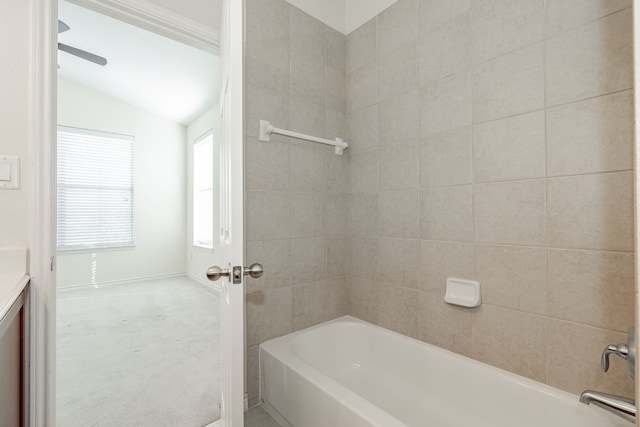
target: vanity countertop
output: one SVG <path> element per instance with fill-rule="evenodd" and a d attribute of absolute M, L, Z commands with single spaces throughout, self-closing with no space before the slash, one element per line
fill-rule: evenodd
<path fill-rule="evenodd" d="M 27 273 L 27 249 L 23 248 L 0 248 L 0 321 L 2 320 L 13 304 L 18 298 L 29 282 L 30 279 Z"/>

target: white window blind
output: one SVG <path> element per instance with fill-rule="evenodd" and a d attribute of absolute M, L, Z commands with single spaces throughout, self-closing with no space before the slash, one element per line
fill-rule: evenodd
<path fill-rule="evenodd" d="M 59 126 L 58 131 L 57 166 L 57 250 L 66 250 L 131 246 L 134 244 L 134 188 L 133 171 L 134 137 Z"/>
<path fill-rule="evenodd" d="M 194 142 L 193 153 L 193 245 L 209 248 L 213 248 L 213 209 L 214 205 L 213 194 L 213 133 L 209 132 Z"/>

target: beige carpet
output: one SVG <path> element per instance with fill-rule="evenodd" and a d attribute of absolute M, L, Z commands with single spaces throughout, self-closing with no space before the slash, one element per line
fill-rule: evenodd
<path fill-rule="evenodd" d="M 58 291 L 57 358 L 57 427 L 87 427 L 91 426 L 120 427 L 136 426 L 199 427 L 219 419 L 220 372 L 219 298 L 208 289 L 186 277 L 105 286 L 99 289 L 89 288 Z"/>

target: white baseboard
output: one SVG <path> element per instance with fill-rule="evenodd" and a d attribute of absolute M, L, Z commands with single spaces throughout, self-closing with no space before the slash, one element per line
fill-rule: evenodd
<path fill-rule="evenodd" d="M 195 275 L 195 274 L 189 272 L 185 274 L 187 275 L 187 277 L 199 283 L 215 293 L 215 294 L 219 296 L 221 291 L 221 287 L 218 283 L 209 281 Z"/>
<path fill-rule="evenodd" d="M 159 275 L 154 275 L 150 276 L 127 279 L 123 280 L 92 283 L 68 286 L 58 287 L 57 291 L 76 289 L 99 286 L 108 286 L 119 285 L 129 283 L 135 283 L 150 280 L 155 280 L 173 278 L 184 277 L 187 275 L 186 272 L 181 272 L 179 273 L 174 273 Z"/>

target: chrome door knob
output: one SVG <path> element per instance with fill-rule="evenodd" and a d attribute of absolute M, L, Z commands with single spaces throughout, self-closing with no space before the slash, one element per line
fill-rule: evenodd
<path fill-rule="evenodd" d="M 228 268 L 221 268 L 218 266 L 213 266 L 208 268 L 206 274 L 207 278 L 211 281 L 216 281 L 221 278 L 220 277 L 224 276 L 225 277 L 229 277 L 230 273 Z"/>
<path fill-rule="evenodd" d="M 244 275 L 249 275 L 253 278 L 260 278 L 263 274 L 263 267 L 262 265 L 258 263 L 254 263 L 248 267 L 244 267 Z"/>

